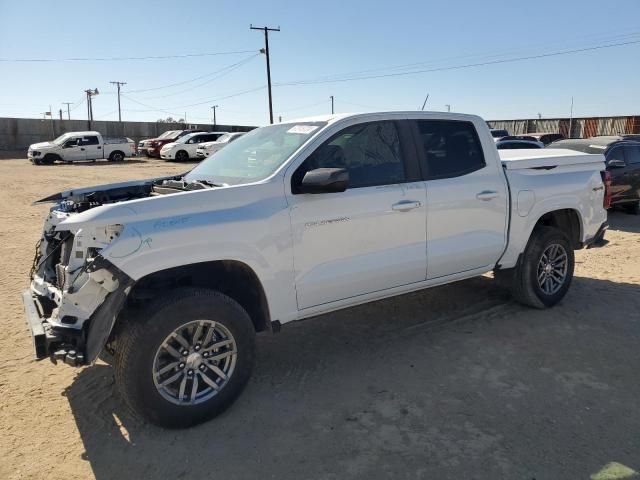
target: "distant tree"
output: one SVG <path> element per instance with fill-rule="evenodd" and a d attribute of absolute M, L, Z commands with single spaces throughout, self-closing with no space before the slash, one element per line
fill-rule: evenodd
<path fill-rule="evenodd" d="M 177 120 L 177 121 L 171 117 L 167 117 L 166 119 L 159 119 L 158 118 L 157 123 L 184 123 L 184 120 L 182 119 Z"/>

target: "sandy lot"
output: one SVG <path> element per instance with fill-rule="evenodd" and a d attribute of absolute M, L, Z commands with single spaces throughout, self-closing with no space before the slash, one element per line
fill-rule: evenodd
<path fill-rule="evenodd" d="M 33 200 L 64 188 L 180 172 L 186 167 L 157 161 L 128 161 L 117 166 L 104 163 L 34 167 L 25 160 L 4 160 L 0 162 L 2 221 L 0 232 L 0 324 L 3 333 L 0 344 L 0 479 L 52 478 L 143 479 L 151 478 L 298 479 L 390 478 L 403 479 L 586 479 L 612 461 L 640 471 L 640 217 L 611 213 L 608 246 L 577 253 L 576 279 L 565 301 L 548 312 L 527 309 L 511 301 L 507 292 L 486 277 L 382 301 L 286 326 L 280 335 L 258 337 L 258 363 L 252 380 L 237 404 L 216 420 L 187 431 L 165 431 L 134 420 L 114 392 L 111 368 L 103 363 L 83 370 L 33 360 L 19 293 L 28 286 L 28 271 L 47 206 L 31 206 Z"/>

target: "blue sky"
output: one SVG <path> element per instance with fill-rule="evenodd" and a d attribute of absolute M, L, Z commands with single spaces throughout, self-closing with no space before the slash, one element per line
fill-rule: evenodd
<path fill-rule="evenodd" d="M 453 111 L 479 114 L 487 119 L 568 116 L 571 97 L 575 98 L 574 116 L 640 114 L 640 43 L 570 54 L 466 68 L 460 66 L 628 42 L 640 42 L 640 0 L 497 1 L 491 0 L 425 1 L 256 1 L 99 1 L 0 0 L 0 59 L 159 56 L 238 51 L 247 53 L 150 60 L 26 63 L 0 62 L 0 116 L 39 117 L 51 104 L 55 113 L 63 102 L 76 102 L 71 118 L 86 118 L 86 106 L 80 103 L 84 89 L 97 87 L 102 93 L 93 99 L 95 119 L 117 120 L 117 102 L 111 80 L 127 81 L 122 102 L 123 120 L 154 120 L 174 114 L 195 123 L 211 120 L 211 105 L 218 104 L 218 123 L 263 124 L 268 122 L 266 89 L 226 98 L 222 98 L 266 85 L 264 56 L 256 53 L 263 45 L 263 34 L 249 30 L 249 24 L 279 26 L 282 30 L 270 36 L 275 116 L 286 119 L 330 112 L 329 95 L 335 95 L 336 112 L 418 109 L 428 93 L 427 110 L 445 110 L 448 103 Z M 339 82 L 296 85 L 276 85 L 300 81 L 373 70 L 368 76 L 406 72 L 411 69 L 438 71 Z M 151 90 L 175 83 L 182 85 Z M 410 63 L 420 66 L 396 68 Z M 221 70 L 240 63 L 229 71 Z"/>

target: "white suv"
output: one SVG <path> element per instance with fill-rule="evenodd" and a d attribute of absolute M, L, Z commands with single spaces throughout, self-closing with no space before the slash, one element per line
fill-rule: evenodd
<path fill-rule="evenodd" d="M 237 132 L 235 133 L 228 133 L 222 136 L 215 141 L 202 143 L 199 145 L 196 151 L 196 155 L 198 159 L 203 159 L 208 157 L 233 141 L 237 139 L 247 132 Z"/>
<path fill-rule="evenodd" d="M 174 142 L 164 145 L 160 151 L 160 156 L 162 159 L 169 160 L 186 161 L 196 157 L 196 150 L 201 143 L 214 141 L 226 134 L 224 132 L 199 132 L 186 135 Z"/>

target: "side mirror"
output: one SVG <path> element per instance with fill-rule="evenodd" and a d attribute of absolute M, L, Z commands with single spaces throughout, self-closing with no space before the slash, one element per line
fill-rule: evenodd
<path fill-rule="evenodd" d="M 349 175 L 347 170 L 343 168 L 319 168 L 306 172 L 298 189 L 299 193 L 317 194 L 324 193 L 334 193 L 346 191 L 349 181 Z"/>
<path fill-rule="evenodd" d="M 614 168 L 624 168 L 626 165 L 624 161 L 622 160 L 616 159 L 612 159 L 606 162 L 607 167 Z"/>

